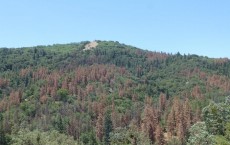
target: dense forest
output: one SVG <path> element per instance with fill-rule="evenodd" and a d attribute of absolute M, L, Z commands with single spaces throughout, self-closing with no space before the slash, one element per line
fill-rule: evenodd
<path fill-rule="evenodd" d="M 97 41 L 93 42 L 85 41 L 85 42 L 23 48 L 0 48 L 0 145 L 75 145 L 79 144 L 94 145 L 197 145 L 230 145 L 230 60 L 226 58 L 217 59 L 194 55 L 169 54 L 162 52 L 149 51 L 111 41 Z"/>

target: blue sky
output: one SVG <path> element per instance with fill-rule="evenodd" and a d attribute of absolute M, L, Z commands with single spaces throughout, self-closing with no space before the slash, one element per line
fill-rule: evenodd
<path fill-rule="evenodd" d="M 112 40 L 142 48 L 155 51 L 160 51 L 176 53 L 177 52 L 203 55 L 211 57 L 230 57 L 230 0 L 19 0 L 1 0 L 0 9 L 0 47 L 19 47 L 26 46 L 45 45 L 57 43 L 66 43 L 83 41 L 88 40 Z"/>

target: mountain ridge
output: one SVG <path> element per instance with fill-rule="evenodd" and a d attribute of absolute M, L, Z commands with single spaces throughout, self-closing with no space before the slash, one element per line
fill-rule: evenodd
<path fill-rule="evenodd" d="M 52 47 L 58 46 L 73 45 L 83 44 L 87 45 L 87 43 L 89 44 L 93 42 L 101 42 L 116 43 L 122 45 L 129 46 L 127 47 L 137 48 L 144 51 L 157 52 L 162 53 L 166 53 L 171 55 L 175 55 L 179 53 L 179 54 L 184 55 L 196 55 L 202 57 L 206 57 L 214 59 L 230 59 L 227 57 L 215 57 L 215 58 L 213 57 L 205 56 L 201 54 L 194 54 L 186 53 L 188 54 L 183 53 L 185 54 L 179 52 L 171 53 L 173 52 L 159 51 L 149 49 L 145 49 L 139 48 L 135 46 L 126 44 L 125 43 L 121 43 L 117 41 L 107 40 L 96 40 L 90 41 L 86 40 L 88 41 L 73 42 L 69 43 L 58 43 L 43 45 L 38 45 L 32 46 L 26 47 L 28 46 L 20 47 L 0 47 L 0 49 L 29 49 L 40 48 L 44 48 L 48 49 Z"/>

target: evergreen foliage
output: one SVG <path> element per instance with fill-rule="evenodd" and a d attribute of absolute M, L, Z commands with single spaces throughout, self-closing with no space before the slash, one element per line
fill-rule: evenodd
<path fill-rule="evenodd" d="M 153 52 L 111 41 L 95 41 L 98 45 L 94 48 L 84 49 L 89 42 L 85 42 L 66 44 L 58 44 L 46 46 L 39 46 L 28 48 L 0 48 L 0 144 L 123 144 L 197 144 L 207 141 L 214 144 L 227 144 L 230 139 L 229 127 L 230 111 L 230 100 L 228 96 L 230 92 L 230 60 L 224 58 L 216 59 L 194 55 L 169 54 L 161 52 Z"/>

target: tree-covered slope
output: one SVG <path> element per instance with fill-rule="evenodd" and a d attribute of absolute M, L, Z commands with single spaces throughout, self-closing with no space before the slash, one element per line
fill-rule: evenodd
<path fill-rule="evenodd" d="M 174 55 L 160 52 L 155 52 L 144 50 L 117 42 L 107 41 L 95 41 L 95 47 L 85 49 L 90 42 L 86 41 L 81 43 L 61 44 L 49 46 L 40 46 L 28 48 L 4 48 L 0 49 L 0 134 L 1 132 L 0 144 L 39 144 L 39 142 L 47 142 L 48 145 L 53 141 L 52 137 L 56 135 L 69 139 L 62 139 L 60 144 L 67 144 L 63 141 L 68 141 L 68 144 L 158 144 L 185 144 L 189 141 L 190 135 L 189 129 L 195 123 L 206 119 L 201 117 L 202 108 L 208 105 L 210 100 L 218 103 L 224 100 L 225 96 L 229 95 L 230 85 L 230 61 L 227 59 L 215 59 L 193 55 L 184 55 L 178 54 Z M 50 134 L 50 138 L 46 139 L 47 134 Z M 31 131 L 31 136 L 28 135 L 28 131 Z"/>

